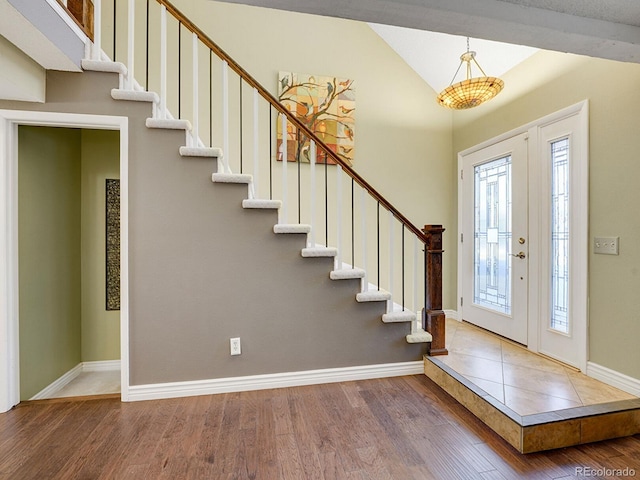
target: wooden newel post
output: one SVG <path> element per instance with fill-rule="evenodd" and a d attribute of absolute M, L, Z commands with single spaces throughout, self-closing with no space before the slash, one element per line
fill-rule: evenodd
<path fill-rule="evenodd" d="M 432 356 L 448 354 L 445 344 L 445 315 L 442 309 L 442 235 L 445 230 L 441 225 L 425 225 L 423 231 L 426 237 L 425 250 L 425 308 L 423 311 L 423 328 L 432 335 L 432 340 L 427 353 Z"/>

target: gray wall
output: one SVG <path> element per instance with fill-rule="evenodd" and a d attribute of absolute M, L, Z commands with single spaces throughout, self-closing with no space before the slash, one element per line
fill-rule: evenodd
<path fill-rule="evenodd" d="M 143 125 L 150 112 L 150 106 L 111 100 L 109 93 L 118 83 L 114 74 L 49 72 L 47 80 L 47 103 L 43 105 L 0 101 L 0 108 L 7 108 L 129 116 L 129 154 L 130 356 L 130 384 L 135 385 L 417 360 L 421 359 L 425 346 L 406 344 L 405 335 L 410 332 L 407 324 L 385 325 L 380 320 L 385 304 L 356 304 L 357 280 L 334 282 L 327 278 L 333 262 L 327 259 L 304 259 L 299 255 L 305 239 L 301 236 L 276 236 L 271 229 L 277 220 L 275 212 L 244 211 L 240 202 L 246 195 L 246 187 L 235 185 L 213 185 L 210 178 L 215 166 L 213 160 L 180 158 L 177 148 L 184 143 L 184 133 L 148 129 Z M 243 353 L 240 357 L 229 357 L 229 337 L 242 337 Z"/>

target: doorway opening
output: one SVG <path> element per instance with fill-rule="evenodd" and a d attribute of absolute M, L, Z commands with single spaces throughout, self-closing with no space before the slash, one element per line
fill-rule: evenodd
<path fill-rule="evenodd" d="M 119 179 L 119 131 L 21 125 L 18 129 L 18 232 L 20 377 L 20 399 L 25 400 L 88 395 L 120 393 L 120 310 L 109 309 L 105 298 L 107 239 L 106 224 L 106 180 Z M 119 253 L 119 240 L 115 250 Z"/>
<path fill-rule="evenodd" d="M 526 346 L 531 350 L 585 371 L 587 360 L 587 294 L 588 194 L 588 105 L 585 101 L 481 144 L 459 154 L 459 246 L 458 289 L 460 318 Z"/>
<path fill-rule="evenodd" d="M 48 127 L 42 131 L 56 130 L 56 134 L 73 135 L 72 130 L 81 130 L 79 136 L 115 135 L 115 140 L 109 140 L 115 150 L 121 185 L 120 207 L 120 310 L 116 317 L 119 356 L 120 370 L 120 396 L 123 401 L 128 401 L 129 378 L 128 369 L 128 318 L 129 312 L 128 283 L 128 121 L 126 117 L 48 112 L 8 110 L 0 110 L 0 262 L 4 267 L 0 280 L 0 298 L 4 299 L 0 306 L 0 413 L 7 411 L 29 395 L 21 392 L 21 369 L 29 368 L 21 361 L 20 314 L 24 304 L 36 300 L 29 297 L 29 289 L 21 295 L 21 277 L 25 271 L 20 264 L 20 223 L 24 218 L 19 215 L 19 171 L 20 129 L 25 126 L 32 127 Z M 54 253 L 43 257 L 34 266 L 53 270 L 54 274 L 34 276 L 36 282 L 46 280 L 50 285 L 60 264 L 59 254 Z M 107 370 L 114 366 L 111 360 L 96 360 L 88 358 L 65 372 L 71 376 L 83 369 L 86 362 L 91 365 L 86 369 Z M 62 343 L 56 327 L 32 338 L 37 339 L 34 350 L 53 348 L 45 343 L 48 336 Z M 70 153 L 62 148 L 59 152 L 46 143 L 36 142 L 35 146 L 44 158 L 63 157 Z M 65 189 L 59 189 L 51 201 L 69 208 L 74 205 L 74 197 Z M 40 298 L 39 302 L 50 302 L 51 309 L 57 308 L 62 299 L 50 289 L 41 289 L 51 297 Z M 56 224 L 56 220 L 47 222 L 53 230 L 36 233 L 44 236 L 45 241 L 56 236 L 52 233 L 55 229 L 62 230 L 69 226 L 59 219 L 63 228 Z M 38 170 L 36 176 L 36 187 L 45 183 L 54 183 L 54 177 Z M 55 180 L 63 183 L 73 176 L 70 172 L 56 173 Z M 76 274 L 76 280 L 65 279 L 63 291 L 78 282 Z M 87 339 L 89 343 L 104 333 L 99 331 Z M 83 206 L 75 193 L 76 210 Z M 70 261 L 75 272 L 79 270 L 75 260 Z M 61 379 L 59 371 L 51 374 L 54 379 Z M 78 311 L 78 302 L 74 301 L 74 309 Z M 57 237 L 57 243 L 66 241 Z M 39 215 L 47 217 L 46 211 Z M 41 385 L 45 386 L 46 382 L 42 380 Z"/>

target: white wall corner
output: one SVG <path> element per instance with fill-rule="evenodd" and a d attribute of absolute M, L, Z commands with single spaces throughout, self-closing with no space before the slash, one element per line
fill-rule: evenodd
<path fill-rule="evenodd" d="M 63 375 L 28 400 L 37 400 L 49 398 L 56 392 L 64 387 L 76 378 L 82 373 L 83 369 L 83 364 L 81 363 Z"/>
<path fill-rule="evenodd" d="M 586 373 L 588 376 L 633 395 L 640 397 L 640 380 L 592 362 L 588 362 Z"/>
<path fill-rule="evenodd" d="M 460 321 L 461 319 L 458 311 L 456 310 L 446 309 L 444 311 L 446 318 L 454 319 L 455 320 Z"/>
<path fill-rule="evenodd" d="M 109 360 L 107 361 L 96 361 L 82 362 L 82 372 L 90 372 L 113 371 L 119 371 L 121 367 L 121 360 Z"/>

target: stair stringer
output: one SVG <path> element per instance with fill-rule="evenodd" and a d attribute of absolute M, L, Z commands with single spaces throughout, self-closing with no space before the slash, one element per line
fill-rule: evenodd
<path fill-rule="evenodd" d="M 411 343 L 429 343 L 432 339 L 431 335 L 419 326 L 421 322 L 417 313 L 411 311 L 392 301 L 391 294 L 383 290 L 379 290 L 377 286 L 365 282 L 366 272 L 358 268 L 351 268 L 347 265 L 341 265 L 339 270 L 336 261 L 329 275 L 331 280 L 342 280 L 361 279 L 361 289 L 356 295 L 357 303 L 384 302 L 385 306 L 385 313 L 380 317 L 384 323 L 410 323 L 410 333 L 406 335 L 406 342 Z M 306 258 L 323 257 L 336 259 L 338 252 L 337 248 L 321 245 L 311 246 L 309 241 L 312 226 L 304 224 L 284 224 L 276 223 L 273 228 L 275 234 L 298 234 L 307 236 L 306 247 L 301 250 L 301 255 Z M 252 181 L 251 175 L 231 174 L 212 174 L 213 183 L 223 183 L 248 184 L 248 196 L 253 191 L 251 187 Z M 283 203 L 278 200 L 263 200 L 245 198 L 242 203 L 243 208 L 248 208 L 260 210 L 279 210 Z"/>
<path fill-rule="evenodd" d="M 278 200 L 252 198 L 253 186 L 253 177 L 247 174 L 221 172 L 223 153 L 221 149 L 203 147 L 200 139 L 195 137 L 191 131 L 191 124 L 185 120 L 177 120 L 168 112 L 162 112 L 160 108 L 160 97 L 154 92 L 146 92 L 135 82 L 137 89 L 131 90 L 121 89 L 126 80 L 127 70 L 123 63 L 104 61 L 97 62 L 85 60 L 82 67 L 87 70 L 116 73 L 119 77 L 119 88 L 111 90 L 111 96 L 116 100 L 146 102 L 152 105 L 152 113 L 145 123 L 148 128 L 154 128 L 174 130 L 185 130 L 187 145 L 179 147 L 179 151 L 182 156 L 199 157 L 214 157 L 218 159 L 218 168 L 211 176 L 214 183 L 248 184 L 248 197 L 243 201 L 242 208 L 277 209 L 282 207 L 282 202 Z M 375 302 L 385 302 L 387 310 L 382 316 L 382 322 L 389 323 L 410 322 L 410 332 L 406 337 L 407 343 L 429 343 L 432 337 L 420 327 L 415 313 L 403 308 L 392 301 L 389 293 L 367 284 L 363 281 L 361 291 L 355 296 L 358 303 Z M 337 257 L 338 252 L 336 248 L 319 245 L 310 247 L 309 245 L 301 250 L 301 255 L 306 258 L 322 257 L 333 258 Z M 285 225 L 275 224 L 273 233 L 295 233 L 302 232 L 309 234 L 311 230 L 310 225 Z M 339 273 L 335 267 L 329 277 L 334 280 L 343 280 L 354 277 L 343 269 Z M 357 274 L 359 278 L 366 278 L 366 272 L 358 269 L 362 273 Z"/>
<path fill-rule="evenodd" d="M 353 299 L 360 290 L 359 279 L 334 282 L 327 275 L 333 265 L 333 258 L 291 255 L 292 250 L 302 251 L 306 244 L 304 234 L 273 235 L 273 226 L 277 221 L 276 210 L 238 209 L 246 197 L 246 184 L 212 185 L 210 178 L 216 159 L 181 157 L 178 150 L 185 144 L 185 131 L 149 129 L 145 126 L 153 108 L 144 102 L 115 101 L 109 93 L 119 85 L 117 74 L 98 72 L 47 72 L 47 103 L 0 102 L 0 108 L 118 116 L 127 116 L 129 123 L 129 210 L 129 376 L 131 386 L 139 385 L 354 366 L 409 362 L 421 359 L 424 347 L 405 343 L 406 326 L 396 324 L 378 325 L 385 310 L 383 302 L 359 304 Z M 240 336 L 244 353 L 239 357 L 229 357 L 229 338 Z"/>

